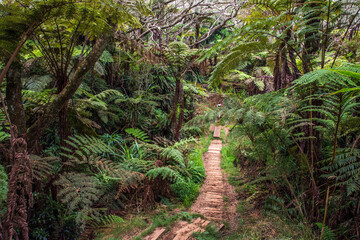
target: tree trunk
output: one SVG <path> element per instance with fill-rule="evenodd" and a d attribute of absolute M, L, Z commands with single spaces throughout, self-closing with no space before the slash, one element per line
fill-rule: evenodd
<path fill-rule="evenodd" d="M 280 67 L 280 50 L 281 52 L 280 48 L 276 53 L 275 58 L 274 75 L 274 89 L 275 91 L 280 89 L 281 74 Z"/>
<path fill-rule="evenodd" d="M 7 194 L 7 210 L 3 226 L 3 240 L 21 239 L 25 240 L 29 240 L 28 215 L 28 208 L 32 206 L 33 201 L 32 188 L 32 170 L 31 161 L 27 149 L 27 144 L 25 138 L 17 137 L 16 130 L 15 135 L 11 140 L 11 155 L 12 153 L 11 162 L 12 168 L 9 176 L 8 187 L 9 190 Z M 15 228 L 20 230 L 20 238 L 18 238 Z"/>
<path fill-rule="evenodd" d="M 197 49 L 200 47 L 200 43 L 198 43 L 200 36 L 200 24 L 197 22 L 195 26 L 195 43 L 194 48 L 198 48 Z"/>
<path fill-rule="evenodd" d="M 294 63 L 295 59 L 293 52 L 287 48 L 287 44 L 291 38 L 291 34 L 290 29 L 286 29 L 286 27 L 284 27 L 283 31 L 288 31 L 286 32 L 286 36 L 284 39 L 281 43 L 276 54 L 275 60 L 274 75 L 274 89 L 277 90 L 287 87 L 295 78 L 297 75 L 296 71 L 298 71 L 297 67 L 296 67 L 296 62 Z M 287 53 L 290 52 L 292 55 L 289 54 L 289 56 L 291 63 L 295 64 L 292 68 L 294 70 L 293 74 L 290 70 Z"/>
<path fill-rule="evenodd" d="M 61 108 L 58 115 L 59 123 L 59 130 L 60 142 L 60 146 L 66 146 L 66 142 L 65 141 L 68 137 L 70 133 L 69 132 L 68 113 L 68 105 L 69 101 L 67 100 Z M 68 77 L 64 74 L 59 74 L 59 77 L 57 81 L 58 85 L 58 93 L 62 93 L 61 92 L 65 87 L 68 81 L 67 78 Z"/>
<path fill-rule="evenodd" d="M 179 101 L 180 93 L 181 78 L 180 77 L 176 77 L 176 84 L 175 91 L 172 103 L 171 118 L 171 128 L 173 135 L 173 136 L 175 140 L 177 125 L 177 113 Z"/>
<path fill-rule="evenodd" d="M 7 73 L 6 90 L 6 99 L 7 107 L 10 119 L 12 124 L 16 126 L 19 135 L 26 135 L 26 118 L 22 100 L 22 95 L 21 90 L 22 92 L 21 71 L 21 65 L 18 61 L 14 61 L 10 67 Z"/>
<path fill-rule="evenodd" d="M 183 82 L 182 77 L 180 81 L 179 97 L 178 101 L 180 104 L 180 111 L 177 123 L 175 130 L 175 132 L 174 137 L 176 141 L 179 141 L 181 137 L 181 130 L 184 119 L 184 115 L 185 101 L 186 100 L 184 96 L 183 87 Z"/>

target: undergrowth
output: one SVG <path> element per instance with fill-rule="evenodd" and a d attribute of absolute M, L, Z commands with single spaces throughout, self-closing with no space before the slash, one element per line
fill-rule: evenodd
<path fill-rule="evenodd" d="M 175 196 L 183 203 L 185 208 L 189 208 L 196 199 L 199 193 L 199 190 L 205 178 L 205 169 L 203 164 L 202 157 L 203 153 L 207 151 L 209 144 L 210 146 L 211 138 L 209 137 L 202 137 L 196 147 L 187 155 L 188 159 L 188 169 L 191 176 L 187 177 L 184 181 L 180 181 L 171 185 L 171 189 Z"/>
<path fill-rule="evenodd" d="M 99 235 L 98 239 L 121 239 L 125 236 L 137 236 L 131 239 L 139 240 L 153 232 L 158 227 L 165 227 L 167 231 L 178 220 L 190 221 L 194 218 L 199 216 L 199 214 L 191 214 L 185 211 L 188 207 L 189 208 L 196 199 L 199 193 L 199 189 L 205 178 L 205 171 L 202 159 L 203 152 L 206 152 L 211 141 L 211 137 L 207 137 L 203 136 L 196 142 L 188 146 L 189 150 L 184 159 L 184 167 L 188 174 L 182 177 L 182 180 L 171 184 L 171 189 L 172 193 L 175 198 L 171 198 L 160 196 L 160 203 L 155 210 L 150 212 L 128 216 L 121 221 L 105 225 L 105 228 L 101 229 L 101 235 Z M 174 208 L 183 209 L 183 211 L 177 213 L 173 213 Z"/>
<path fill-rule="evenodd" d="M 238 229 L 230 235 L 221 237 L 220 239 L 232 240 L 249 239 L 312 239 L 302 223 L 298 223 L 291 220 L 285 215 L 278 215 L 263 208 L 261 203 L 266 197 L 268 193 L 267 188 L 262 181 L 257 182 L 253 181 L 260 178 L 261 174 L 258 168 L 244 165 L 244 160 L 240 160 L 240 157 L 247 153 L 239 149 L 247 149 L 243 146 L 248 142 L 245 136 L 243 138 L 235 137 L 231 132 L 227 138 L 227 145 L 224 145 L 221 152 L 222 156 L 221 166 L 227 174 L 231 185 L 235 186 L 239 197 L 237 211 L 239 215 L 238 222 Z M 197 235 L 197 239 L 219 239 L 219 232 L 208 232 Z"/>

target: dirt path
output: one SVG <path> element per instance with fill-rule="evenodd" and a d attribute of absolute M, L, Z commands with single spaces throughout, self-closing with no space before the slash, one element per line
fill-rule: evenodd
<path fill-rule="evenodd" d="M 207 176 L 199 192 L 200 193 L 196 201 L 193 205 L 191 211 L 193 213 L 200 213 L 205 217 L 211 220 L 223 221 L 224 206 L 224 202 L 223 198 L 224 194 L 224 177 L 221 168 L 221 150 L 223 145 L 221 140 L 212 140 L 207 152 L 203 156 L 204 165 Z M 215 129 L 215 133 L 218 131 Z"/>
<path fill-rule="evenodd" d="M 165 233 L 165 228 L 158 228 L 150 235 L 145 238 L 145 240 L 181 240 L 192 239 L 191 236 L 194 232 L 203 232 L 210 221 L 214 222 L 220 228 L 224 227 L 223 223 L 227 222 L 230 228 L 230 229 L 237 224 L 231 224 L 236 222 L 236 195 L 233 190 L 233 187 L 227 182 L 227 177 L 221 168 L 221 150 L 223 146 L 222 140 L 217 139 L 212 140 L 207 152 L 203 156 L 203 160 L 206 173 L 207 176 L 199 192 L 199 196 L 191 208 L 191 213 L 198 213 L 204 216 L 206 219 L 199 218 L 195 219 L 190 223 L 183 221 L 176 222 L 171 230 Z M 212 127 L 210 130 L 214 131 L 214 137 L 219 139 L 221 128 L 225 129 L 225 136 L 229 132 L 228 128 L 217 126 L 219 127 Z"/>

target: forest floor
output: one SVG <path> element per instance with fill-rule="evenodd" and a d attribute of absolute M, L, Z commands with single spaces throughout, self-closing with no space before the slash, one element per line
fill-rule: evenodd
<path fill-rule="evenodd" d="M 144 240 L 178 240 L 195 239 L 191 236 L 197 232 L 205 232 L 207 228 L 211 226 L 217 230 L 224 229 L 226 224 L 226 230 L 233 231 L 237 229 L 237 218 L 236 214 L 237 202 L 234 187 L 229 184 L 228 179 L 225 173 L 221 168 L 221 150 L 223 146 L 223 142 L 220 138 L 220 132 L 222 128 L 227 136 L 230 128 L 218 126 L 211 126 L 209 130 L 214 132 L 214 140 L 212 140 L 207 152 L 203 156 L 203 160 L 206 174 L 206 178 L 199 192 L 199 196 L 191 208 L 190 213 L 196 213 L 201 215 L 201 217 L 195 218 L 191 222 L 183 221 L 178 221 L 171 227 L 170 231 L 166 231 L 166 227 L 156 228 L 152 234 L 145 237 Z"/>

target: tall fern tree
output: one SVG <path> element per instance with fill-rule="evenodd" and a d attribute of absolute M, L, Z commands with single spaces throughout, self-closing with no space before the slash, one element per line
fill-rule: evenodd
<path fill-rule="evenodd" d="M 11 239 L 16 233 L 13 226 L 18 225 L 21 229 L 22 235 L 22 239 L 28 239 L 27 212 L 27 205 L 31 206 L 32 200 L 31 185 L 32 171 L 27 149 L 33 149 L 39 138 L 45 130 L 54 120 L 56 116 L 69 99 L 73 96 L 83 79 L 86 73 L 92 68 L 103 52 L 108 44 L 112 39 L 114 31 L 119 29 L 124 30 L 130 27 L 139 27 L 140 25 L 135 15 L 141 12 L 149 13 L 141 2 L 135 5 L 120 4 L 109 1 L 104 2 L 94 1 L 90 5 L 86 2 L 62 1 L 53 0 L 55 1 L 31 1 L 10 1 L 1 4 L 1 25 L 6 26 L 0 30 L 2 31 L 2 40 L 7 40 L 6 44 L 12 42 L 5 38 L 15 29 L 16 35 L 16 40 L 20 42 L 16 47 L 10 48 L 12 53 L 8 60 L 6 58 L 7 64 L 0 76 L 0 83 L 1 83 L 11 64 L 19 52 L 22 46 L 31 34 L 36 34 L 36 31 L 41 31 L 42 27 L 46 25 L 46 21 L 50 19 L 59 19 L 66 18 L 66 15 L 75 16 L 87 11 L 96 23 L 93 27 L 88 29 L 84 27 L 85 33 L 94 40 L 91 49 L 86 56 L 77 63 L 66 85 L 62 90 L 47 106 L 43 115 L 27 130 L 28 143 L 22 138 L 16 139 L 16 132 L 12 132 L 11 144 L 18 142 L 10 151 L 15 151 L 10 178 L 9 182 L 8 209 L 6 220 L 6 226 L 3 230 L 5 239 Z M 17 81 L 11 83 L 15 83 L 7 88 L 7 97 L 16 96 L 17 102 L 21 101 L 21 81 L 18 81 L 19 77 L 16 77 Z M 27 125 L 23 123 L 26 118 L 19 118 L 19 115 L 13 114 L 9 114 L 13 119 L 8 119 L 11 127 L 13 122 L 18 124 L 21 130 Z M 10 102 L 11 106 L 3 111 L 23 112 L 21 104 L 14 104 Z M 26 190 L 20 195 L 15 194 L 17 185 L 22 186 Z M 60 42 L 60 47 L 56 46 L 49 46 L 57 48 L 62 52 L 64 47 Z M 2 45 L 1 50 L 6 52 L 8 45 Z M 61 58 L 60 61 L 68 59 L 71 54 L 67 54 L 65 58 Z M 23 159 L 18 158 L 22 152 Z M 102 26 L 99 30 L 94 26 Z M 11 14 L 17 11 L 21 14 Z M 9 81 L 12 75 L 8 73 Z M 20 210 L 14 216 L 16 209 Z M 72 26 L 76 28 L 76 23 Z"/>
<path fill-rule="evenodd" d="M 191 62 L 192 62 L 195 56 L 195 51 L 190 49 L 185 43 L 181 42 L 173 42 L 168 45 L 168 49 L 164 53 L 165 57 L 165 61 L 171 68 L 172 73 L 176 81 L 176 85 L 174 94 L 172 102 L 172 109 L 170 114 L 171 120 L 171 127 L 173 135 L 173 140 L 180 140 L 181 129 L 183 124 L 184 118 L 184 113 L 186 101 L 186 97 L 184 96 L 183 79 L 186 72 L 189 71 Z"/>

